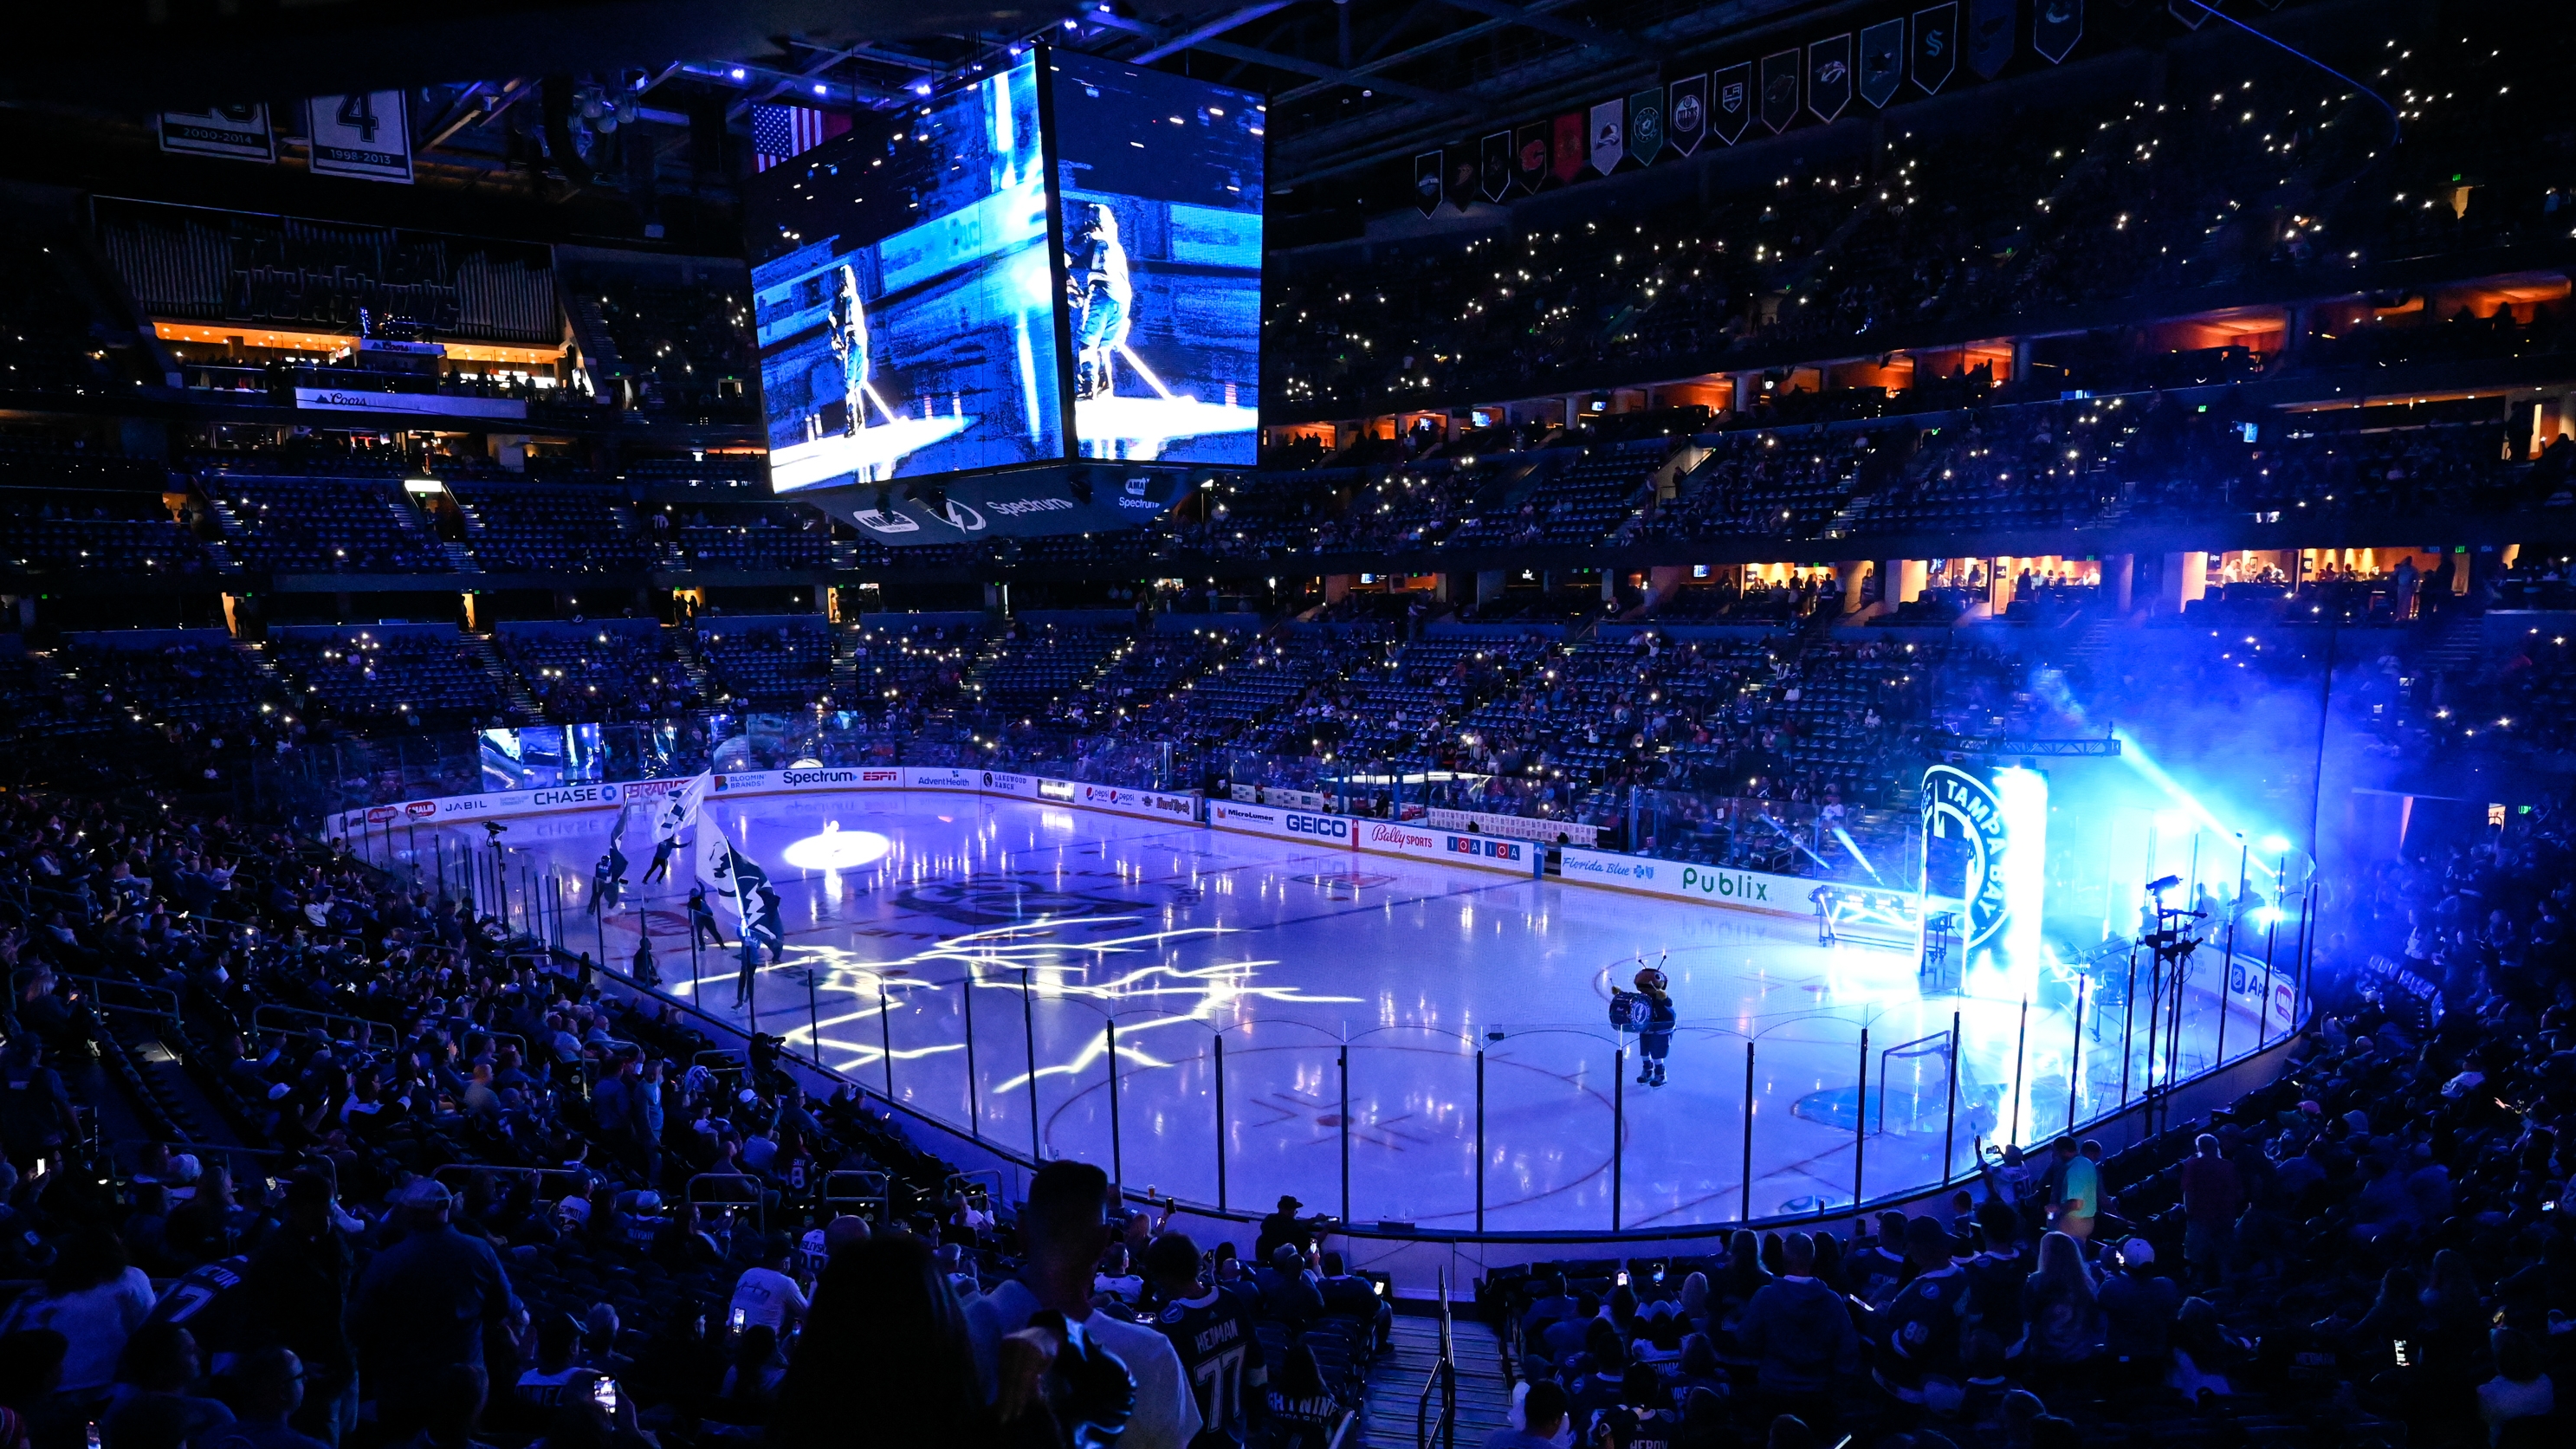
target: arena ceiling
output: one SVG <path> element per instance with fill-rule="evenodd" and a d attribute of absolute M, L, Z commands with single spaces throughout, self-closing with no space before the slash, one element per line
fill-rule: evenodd
<path fill-rule="evenodd" d="M 539 76 L 642 70 L 656 87 L 671 80 L 732 90 L 739 100 L 787 98 L 850 109 L 888 109 L 1037 37 L 1270 94 L 1273 190 L 1384 162 L 1431 144 L 1648 77 L 1718 43 L 1847 7 L 1802 0 L 1238 0 L 1215 6 L 1175 6 L 1167 0 L 749 0 L 440 0 L 436 5 L 383 0 L 94 0 L 29 17 L 0 72 L 0 98 L 69 102 L 137 110 L 333 90 L 482 83 L 505 96 Z"/>

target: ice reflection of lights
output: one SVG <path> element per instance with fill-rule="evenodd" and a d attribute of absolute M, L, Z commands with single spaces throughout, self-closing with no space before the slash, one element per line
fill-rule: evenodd
<path fill-rule="evenodd" d="M 965 967 L 965 982 L 982 989 L 1016 993 L 1025 985 L 1040 1000 L 1073 998 L 1113 1002 L 1172 999 L 1173 1009 L 1162 1015 L 1119 1023 L 1119 1057 L 1144 1068 L 1174 1065 L 1137 1044 L 1143 1032 L 1214 1019 L 1244 999 L 1306 1004 L 1357 1002 L 1363 998 L 1311 995 L 1293 984 L 1254 985 L 1256 969 L 1280 964 L 1274 959 L 1249 959 L 1191 968 L 1159 963 L 1138 966 L 1098 981 L 1090 973 L 1109 967 L 1108 957 L 1151 951 L 1186 938 L 1234 934 L 1225 927 L 1196 927 L 1132 933 L 1087 941 L 1064 939 L 1058 933 L 1067 926 L 1091 928 L 1132 923 L 1140 917 L 1040 918 L 953 936 L 905 958 L 866 961 L 842 946 L 806 945 L 794 949 L 795 964 L 816 972 L 816 991 L 865 998 L 867 1007 L 815 1023 L 823 1027 L 867 1022 L 878 1016 L 877 996 L 896 1003 L 908 994 L 941 991 L 945 986 L 910 973 L 942 963 Z M 1038 1068 L 1037 1076 L 1079 1076 L 1106 1052 L 1105 1034 L 1095 1034 L 1065 1063 Z M 856 1053 L 844 1068 L 883 1060 L 881 1046 L 826 1037 L 823 1044 Z M 964 1050 L 961 1043 L 895 1050 L 897 1060 Z M 1026 1085 L 1028 1073 L 995 1082 L 990 1090 L 1004 1093 Z M 809 1041 L 812 1030 L 800 1026 L 786 1034 L 789 1041 Z"/>
<path fill-rule="evenodd" d="M 805 870 L 829 871 L 861 868 L 887 856 L 892 844 L 887 836 L 873 831 L 840 829 L 838 821 L 827 821 L 822 832 L 790 843 L 781 853 L 781 858 L 789 865 Z"/>

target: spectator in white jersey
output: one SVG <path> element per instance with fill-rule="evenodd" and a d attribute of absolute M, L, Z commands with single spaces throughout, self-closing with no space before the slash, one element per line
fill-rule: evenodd
<path fill-rule="evenodd" d="M 727 1321 L 737 1332 L 753 1326 L 765 1326 L 781 1339 L 804 1318 L 810 1306 L 807 1296 L 785 1269 L 790 1255 L 787 1241 L 783 1235 L 773 1235 L 762 1244 L 760 1264 L 745 1270 L 736 1281 Z"/>
<path fill-rule="evenodd" d="M 1048 1164 L 1034 1176 L 1018 1223 L 1026 1257 L 1017 1279 L 1001 1283 L 967 1307 L 979 1375 L 988 1388 L 995 1384 L 1002 1340 L 1043 1312 L 1061 1314 L 1071 1335 L 1096 1341 L 1125 1365 L 1134 1382 L 1134 1407 L 1120 1443 L 1121 1449 L 1184 1449 L 1202 1428 L 1199 1410 L 1170 1341 L 1154 1329 L 1092 1311 L 1094 1272 L 1108 1243 L 1106 1174 L 1097 1166 L 1062 1159 Z"/>

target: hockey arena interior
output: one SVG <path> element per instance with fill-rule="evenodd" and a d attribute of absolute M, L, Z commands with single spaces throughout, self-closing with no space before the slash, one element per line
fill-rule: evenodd
<path fill-rule="evenodd" d="M 0 83 L 0 1449 L 2070 1449 L 2530 1449 L 2569 1442 L 2576 1274 L 2576 122 L 2551 79 L 2549 7 L 2379 0 L 1438 0 L 1047 0 L 1033 8 L 545 0 L 426 8 L 112 1 L 23 19 Z"/>

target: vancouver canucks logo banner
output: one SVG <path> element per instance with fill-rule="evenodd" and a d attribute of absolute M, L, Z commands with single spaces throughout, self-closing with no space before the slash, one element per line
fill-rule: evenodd
<path fill-rule="evenodd" d="M 1426 218 L 1436 212 L 1443 198 L 1445 163 L 1445 152 L 1435 150 L 1418 154 L 1416 159 L 1415 198 L 1417 208 Z"/>
<path fill-rule="evenodd" d="M 1808 45 L 1808 107 L 1821 121 L 1834 121 L 1848 105 L 1853 89 L 1852 62 L 1852 35 L 1848 32 Z"/>
<path fill-rule="evenodd" d="M 1741 62 L 1716 72 L 1708 78 L 1709 102 L 1708 133 L 1729 145 L 1736 144 L 1748 129 L 1754 109 L 1752 66 Z"/>
<path fill-rule="evenodd" d="M 1710 76 L 1701 74 L 1676 81 L 1670 84 L 1666 118 L 1667 137 L 1674 150 L 1684 156 L 1692 155 L 1709 129 Z"/>
<path fill-rule="evenodd" d="M 1958 5 L 1954 1 L 1918 10 L 1913 17 L 1913 44 L 1911 50 L 1911 72 L 1913 83 L 1927 94 L 1938 93 L 1956 68 Z"/>
<path fill-rule="evenodd" d="M 2083 0 L 2037 0 L 2032 33 L 2034 50 L 2053 64 L 2062 63 L 2080 39 L 2084 28 Z"/>
<path fill-rule="evenodd" d="M 1794 123 L 1799 107 L 1801 51 L 1792 49 L 1765 56 L 1760 63 L 1760 119 L 1769 130 L 1775 133 L 1783 132 Z"/>
<path fill-rule="evenodd" d="M 1643 166 L 1652 165 L 1665 147 L 1665 92 L 1659 87 L 1634 93 L 1627 101 L 1627 152 Z"/>
<path fill-rule="evenodd" d="M 1871 107 L 1884 108 L 1902 85 L 1905 65 L 1905 21 L 1899 18 L 1866 27 L 1860 32 L 1859 93 Z"/>

